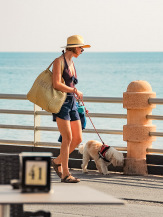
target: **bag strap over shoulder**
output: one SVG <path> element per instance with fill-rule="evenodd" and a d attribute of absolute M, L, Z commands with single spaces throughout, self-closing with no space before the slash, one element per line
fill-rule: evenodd
<path fill-rule="evenodd" d="M 62 59 L 61 61 L 61 73 L 63 76 L 64 65 L 64 61 Z"/>
<path fill-rule="evenodd" d="M 61 74 L 63 74 L 64 66 L 64 62 L 65 61 L 61 60 Z M 48 69 L 50 69 L 50 68 L 54 62 L 55 60 L 48 66 L 47 70 Z"/>

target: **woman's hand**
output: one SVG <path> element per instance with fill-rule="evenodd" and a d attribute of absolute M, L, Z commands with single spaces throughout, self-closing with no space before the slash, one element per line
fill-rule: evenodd
<path fill-rule="evenodd" d="M 82 101 L 83 97 L 83 93 L 75 88 L 74 87 L 74 92 L 77 97 L 78 101 L 79 100 L 81 99 Z"/>

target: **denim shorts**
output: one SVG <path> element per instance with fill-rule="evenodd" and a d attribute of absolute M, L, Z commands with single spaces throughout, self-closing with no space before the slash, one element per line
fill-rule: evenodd
<path fill-rule="evenodd" d="M 53 121 L 56 121 L 56 117 L 58 117 L 64 120 L 74 121 L 79 120 L 80 120 L 80 118 L 77 107 L 76 102 L 76 100 L 74 96 L 75 95 L 69 94 L 68 93 L 65 101 L 61 108 L 60 112 L 56 114 L 55 113 L 51 114 L 53 115 Z"/>

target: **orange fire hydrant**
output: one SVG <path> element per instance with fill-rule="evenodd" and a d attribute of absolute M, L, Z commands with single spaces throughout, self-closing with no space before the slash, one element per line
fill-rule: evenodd
<path fill-rule="evenodd" d="M 152 125 L 152 120 L 147 119 L 146 116 L 152 114 L 152 110 L 156 106 L 148 103 L 148 99 L 156 97 L 156 93 L 152 92 L 152 88 L 148 82 L 139 80 L 140 81 L 134 81 L 129 84 L 126 92 L 123 93 L 123 107 L 127 109 L 127 125 L 123 125 L 123 140 L 127 142 L 127 159 L 125 160 L 124 173 L 130 175 L 148 175 L 146 160 L 146 149 L 152 147 L 152 143 L 155 139 L 155 137 L 149 135 L 150 132 L 156 131 L 156 126 Z"/>

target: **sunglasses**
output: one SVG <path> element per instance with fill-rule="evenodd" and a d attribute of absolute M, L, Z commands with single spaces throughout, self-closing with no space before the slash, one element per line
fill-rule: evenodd
<path fill-rule="evenodd" d="M 80 48 L 82 53 L 84 50 L 81 46 Z"/>

